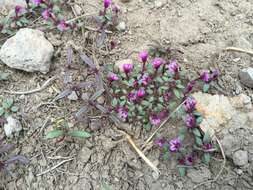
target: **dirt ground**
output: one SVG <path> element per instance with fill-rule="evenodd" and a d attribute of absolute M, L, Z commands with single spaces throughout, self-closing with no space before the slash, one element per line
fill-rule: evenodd
<path fill-rule="evenodd" d="M 103 183 L 108 184 L 112 190 L 185 190 L 192 189 L 198 184 L 208 179 L 213 179 L 219 171 L 222 163 L 222 156 L 217 154 L 211 164 L 210 168 L 202 164 L 198 164 L 193 168 L 199 176 L 195 176 L 199 181 L 193 181 L 191 176 L 179 177 L 175 168 L 176 163 L 172 160 L 168 161 L 159 160 L 159 150 L 153 147 L 146 152 L 146 156 L 156 164 L 162 173 L 158 179 L 152 171 L 134 151 L 126 141 L 122 141 L 121 135 L 111 127 L 108 122 L 93 116 L 90 122 L 79 124 L 75 128 L 88 130 L 93 132 L 93 137 L 86 140 L 77 140 L 58 143 L 54 141 L 45 140 L 45 134 L 53 128 L 48 123 L 61 117 L 67 117 L 68 122 L 72 122 L 71 117 L 65 113 L 74 113 L 81 105 L 77 103 L 66 101 L 51 105 L 40 104 L 51 101 L 63 87 L 62 81 L 64 68 L 66 61 L 66 51 L 69 44 L 84 52 L 95 54 L 98 62 L 101 66 L 112 63 L 118 60 L 129 58 L 136 60 L 138 52 L 148 48 L 148 45 L 157 41 L 164 46 L 176 48 L 184 52 L 180 57 L 180 63 L 190 76 L 195 75 L 197 71 L 207 68 L 219 68 L 221 75 L 217 85 L 218 93 L 224 93 L 230 96 L 236 95 L 241 93 L 252 94 L 252 90 L 244 87 L 239 81 L 238 76 L 239 70 L 253 65 L 253 58 L 246 54 L 224 51 L 225 47 L 233 46 L 248 49 L 253 49 L 253 0 L 132 0 L 124 2 L 114 1 L 119 4 L 122 10 L 122 18 L 125 22 L 127 27 L 126 32 L 113 34 L 109 38 L 118 41 L 118 46 L 109 53 L 106 48 L 94 49 L 92 43 L 96 36 L 93 31 L 88 30 L 78 31 L 61 35 L 55 31 L 46 31 L 46 37 L 55 47 L 55 54 L 51 70 L 47 75 L 36 74 L 30 74 L 10 69 L 0 64 L 0 69 L 11 73 L 11 79 L 6 82 L 0 83 L 0 94 L 6 97 L 11 96 L 2 91 L 9 89 L 20 91 L 33 89 L 51 77 L 55 76 L 59 77 L 50 88 L 45 89 L 41 92 L 30 95 L 13 96 L 21 109 L 16 116 L 23 124 L 23 133 L 9 141 L 17 145 L 14 152 L 27 156 L 30 160 L 29 165 L 16 169 L 14 178 L 0 176 L 0 189 L 69 189 L 100 190 Z M 238 169 L 228 160 L 226 167 L 219 180 L 198 187 L 195 189 L 230 190 L 242 190 L 253 189 L 253 174 L 247 173 L 239 174 Z M 82 13 L 95 14 L 101 6 L 97 1 L 79 0 L 73 0 L 71 5 L 78 4 L 82 9 Z M 138 145 L 142 145 L 151 132 L 144 132 L 137 128 L 132 128 L 131 134 Z M 44 175 L 36 176 L 40 173 L 67 159 L 72 159 Z M 89 27 L 96 27 L 87 16 L 84 20 Z M 76 54 L 73 61 L 76 65 L 80 64 L 80 58 Z M 82 70 L 79 80 L 86 77 L 88 71 Z M 67 17 L 71 18 L 76 17 L 69 8 Z M 0 134 L 2 137 L 4 132 L 0 128 Z M 169 129 L 163 131 L 169 133 Z"/>

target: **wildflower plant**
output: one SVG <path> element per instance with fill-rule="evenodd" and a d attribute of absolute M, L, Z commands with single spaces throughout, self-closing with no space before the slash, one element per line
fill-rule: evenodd
<path fill-rule="evenodd" d="M 13 113 L 16 113 L 17 112 L 19 108 L 18 107 L 14 105 L 14 100 L 11 98 L 6 98 L 8 99 L 3 99 L 1 100 L 0 113 L 0 126 L 3 126 L 6 122 L 6 118 Z"/>
<path fill-rule="evenodd" d="M 31 22 L 33 20 L 37 18 L 38 14 L 39 12 L 39 14 L 43 19 L 50 27 L 54 26 L 55 27 L 60 31 L 64 31 L 75 28 L 75 24 L 73 24 L 67 23 L 61 13 L 61 7 L 65 3 L 59 0 L 26 0 L 26 7 L 24 7 L 17 5 L 13 11 L 13 15 L 9 16 L 8 16 L 1 21 L 0 22 L 0 33 L 12 35 L 17 29 L 28 26 Z"/>
<path fill-rule="evenodd" d="M 62 119 L 58 120 L 54 124 L 54 130 L 51 131 L 47 133 L 46 138 L 47 139 L 59 138 L 58 142 L 64 141 L 63 140 L 67 137 L 82 138 L 86 138 L 91 137 L 91 134 L 85 131 L 74 130 L 70 130 L 69 126 L 66 120 Z"/>
<path fill-rule="evenodd" d="M 99 11 L 99 15 L 94 17 L 94 18 L 98 25 L 99 29 L 99 30 L 101 33 L 98 39 L 97 40 L 97 45 L 100 46 L 102 45 L 106 37 L 106 31 L 104 30 L 108 29 L 115 30 L 117 25 L 118 25 L 119 21 L 120 7 L 111 0 L 103 0 L 103 9 Z M 111 47 L 115 46 L 115 42 L 111 42 Z"/>
<path fill-rule="evenodd" d="M 156 57 L 151 59 L 148 51 L 144 51 L 139 54 L 139 64 L 126 63 L 118 68 L 112 67 L 108 69 L 107 78 L 107 83 L 109 95 L 112 100 L 110 111 L 115 114 L 124 122 L 128 122 L 134 126 L 140 126 L 149 129 L 160 126 L 163 121 L 181 104 L 178 114 L 183 121 L 185 126 L 179 130 L 179 135 L 171 140 L 168 140 L 162 137 L 155 140 L 155 144 L 161 149 L 163 157 L 167 157 L 172 153 L 176 154 L 180 174 L 183 175 L 187 166 L 192 166 L 198 155 L 195 150 L 202 151 L 205 163 L 210 162 L 210 152 L 214 151 L 210 136 L 207 133 L 203 134 L 199 128 L 202 118 L 201 114 L 196 111 L 196 100 L 190 95 L 197 82 L 204 83 L 203 91 L 207 92 L 211 83 L 218 77 L 218 71 L 203 71 L 198 78 L 192 80 L 187 83 L 185 77 L 182 73 L 178 61 L 174 59 L 166 60 L 160 57 Z M 193 138 L 194 142 L 191 149 L 184 147 L 185 136 Z"/>

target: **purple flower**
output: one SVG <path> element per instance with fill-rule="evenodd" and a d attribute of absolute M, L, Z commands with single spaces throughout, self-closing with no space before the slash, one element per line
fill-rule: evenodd
<path fill-rule="evenodd" d="M 148 83 L 151 81 L 151 77 L 147 74 L 144 74 L 141 79 L 141 81 L 140 79 L 141 83 L 145 86 L 149 84 Z"/>
<path fill-rule="evenodd" d="M 145 90 L 142 88 L 138 90 L 136 94 L 138 98 L 143 98 L 145 95 Z"/>
<path fill-rule="evenodd" d="M 136 93 L 132 92 L 131 91 L 128 95 L 128 99 L 132 102 L 136 101 L 137 98 Z"/>
<path fill-rule="evenodd" d="M 195 80 L 191 81 L 187 84 L 187 85 L 185 89 L 185 92 L 184 93 L 186 94 L 192 91 L 193 88 L 196 82 Z"/>
<path fill-rule="evenodd" d="M 178 73 L 179 71 L 179 66 L 176 60 L 172 60 L 168 66 L 169 71 L 172 73 Z"/>
<path fill-rule="evenodd" d="M 68 29 L 69 25 L 63 20 L 61 20 L 57 26 L 57 27 L 60 31 L 64 31 Z"/>
<path fill-rule="evenodd" d="M 140 61 L 142 61 L 143 63 L 147 63 L 146 62 L 148 58 L 148 56 L 149 56 L 147 51 L 143 51 L 139 53 L 139 57 Z"/>
<path fill-rule="evenodd" d="M 171 99 L 172 95 L 172 93 L 168 91 L 169 92 L 165 92 L 163 96 L 165 101 L 169 101 Z"/>
<path fill-rule="evenodd" d="M 205 152 L 209 152 L 213 147 L 214 146 L 210 143 L 204 143 L 203 146 L 203 148 Z"/>
<path fill-rule="evenodd" d="M 189 128 L 190 129 L 195 127 L 196 125 L 196 120 L 194 116 L 195 115 L 189 114 L 188 114 L 185 119 L 185 123 L 188 129 Z"/>
<path fill-rule="evenodd" d="M 217 79 L 219 75 L 219 71 L 216 69 L 214 70 L 213 70 L 211 74 L 211 78 L 212 80 L 216 80 Z"/>
<path fill-rule="evenodd" d="M 106 9 L 110 6 L 111 2 L 111 0 L 104 0 L 104 8 Z"/>
<path fill-rule="evenodd" d="M 168 111 L 166 110 L 164 110 L 160 112 L 159 115 L 160 120 L 161 119 L 165 119 L 168 115 Z"/>
<path fill-rule="evenodd" d="M 161 123 L 161 119 L 158 117 L 160 116 L 158 116 L 154 114 L 150 116 L 149 119 L 151 124 L 154 125 L 159 125 Z"/>
<path fill-rule="evenodd" d="M 155 58 L 152 63 L 154 69 L 157 69 L 155 70 L 159 69 L 159 67 L 163 64 L 164 64 L 165 61 L 161 58 Z"/>
<path fill-rule="evenodd" d="M 16 15 L 20 14 L 23 10 L 23 7 L 18 5 L 16 6 L 15 7 L 15 13 Z"/>
<path fill-rule="evenodd" d="M 190 166 L 192 166 L 195 159 L 193 155 L 191 154 L 185 157 L 185 165 Z"/>
<path fill-rule="evenodd" d="M 161 148 L 165 147 L 163 146 L 168 142 L 164 139 L 166 138 L 160 138 L 156 139 L 154 143 L 157 145 Z"/>
<path fill-rule="evenodd" d="M 34 4 L 38 6 L 39 5 L 41 4 L 43 0 L 33 0 Z"/>
<path fill-rule="evenodd" d="M 170 146 L 170 151 L 172 152 L 176 152 L 180 149 L 181 145 L 181 142 L 179 138 L 178 137 L 173 139 L 169 142 Z"/>
<path fill-rule="evenodd" d="M 126 108 L 124 107 L 119 107 L 117 111 L 118 112 L 118 116 L 124 121 L 126 120 L 128 116 L 128 112 Z"/>
<path fill-rule="evenodd" d="M 107 78 L 110 82 L 116 81 L 120 79 L 119 78 L 115 73 L 110 73 Z"/>
<path fill-rule="evenodd" d="M 211 78 L 208 71 L 203 71 L 200 76 L 200 79 L 206 83 L 209 83 L 211 80 Z"/>
<path fill-rule="evenodd" d="M 47 20 L 51 17 L 51 13 L 49 9 L 45 9 L 42 13 L 42 17 L 46 20 Z"/>
<path fill-rule="evenodd" d="M 123 69 L 126 74 L 127 74 L 131 72 L 132 72 L 133 68 L 133 64 L 127 63 L 123 65 Z"/>
<path fill-rule="evenodd" d="M 188 97 L 185 101 L 184 104 L 184 108 L 186 112 L 193 112 L 195 109 L 196 104 L 196 100 L 192 97 Z"/>

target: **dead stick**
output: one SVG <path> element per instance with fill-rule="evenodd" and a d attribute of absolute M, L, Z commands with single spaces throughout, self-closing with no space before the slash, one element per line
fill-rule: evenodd
<path fill-rule="evenodd" d="M 154 136 L 164 125 L 172 116 L 175 112 L 177 112 L 184 103 L 186 101 L 184 101 L 171 113 L 170 114 L 160 125 L 152 134 L 145 142 L 142 147 L 142 149 L 151 141 Z"/>
<path fill-rule="evenodd" d="M 245 50 L 240 48 L 234 47 L 228 47 L 224 49 L 227 51 L 235 51 L 245 53 L 251 55 L 253 55 L 253 51 L 251 50 Z"/>
<path fill-rule="evenodd" d="M 13 94 L 17 95 L 30 94 L 42 91 L 43 90 L 49 86 L 57 77 L 53 77 L 49 79 L 39 88 L 28 91 L 21 91 L 17 92 L 13 91 L 3 91 L 6 93 Z"/>
<path fill-rule="evenodd" d="M 207 183 L 211 183 L 216 182 L 222 173 L 225 167 L 226 162 L 226 158 L 225 153 L 220 142 L 218 138 L 214 135 L 214 137 L 218 144 L 220 148 L 223 158 L 223 164 L 219 172 L 214 179 L 205 181 L 193 187 L 193 190 L 200 186 L 201 186 Z"/>
<path fill-rule="evenodd" d="M 45 174 L 55 169 L 65 163 L 74 159 L 75 158 L 70 158 L 72 159 L 68 159 L 61 162 L 49 169 L 43 172 L 36 175 L 37 177 Z"/>
<path fill-rule="evenodd" d="M 132 139 L 130 135 L 129 135 L 125 132 L 121 130 L 117 129 L 120 133 L 122 133 L 130 144 L 135 150 L 138 154 L 152 169 L 156 174 L 158 177 L 160 173 L 160 172 L 158 168 L 147 158 L 144 154 L 137 146 Z"/>

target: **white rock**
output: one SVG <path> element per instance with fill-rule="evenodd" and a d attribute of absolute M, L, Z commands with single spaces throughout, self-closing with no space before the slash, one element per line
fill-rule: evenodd
<path fill-rule="evenodd" d="M 233 161 L 235 165 L 239 166 L 243 166 L 247 164 L 248 162 L 248 155 L 247 151 L 240 150 L 236 151 L 233 155 Z"/>
<path fill-rule="evenodd" d="M 123 22 L 121 22 L 116 26 L 117 30 L 122 32 L 126 31 L 126 23 L 122 21 Z"/>
<path fill-rule="evenodd" d="M 73 92 L 67 97 L 69 100 L 73 100 L 74 101 L 78 100 L 78 97 L 75 91 L 71 91 Z"/>
<path fill-rule="evenodd" d="M 25 28 L 19 30 L 16 35 L 10 38 L 5 42 L 0 50 L 0 59 L 7 65 L 12 68 L 18 69 L 29 72 L 33 72 L 38 71 L 44 74 L 46 74 L 49 70 L 51 62 L 51 59 L 53 55 L 54 49 L 52 45 L 44 36 L 43 32 L 37 30 Z"/>
<path fill-rule="evenodd" d="M 15 119 L 11 116 L 10 116 L 6 118 L 7 122 L 4 126 L 4 130 L 7 137 L 11 137 L 13 133 L 17 133 L 21 131 L 22 129 L 21 122 L 20 124 L 19 120 Z"/>
<path fill-rule="evenodd" d="M 240 81 L 246 86 L 252 88 L 253 88 L 253 68 L 244 68 L 246 69 L 242 69 L 239 74 Z"/>

